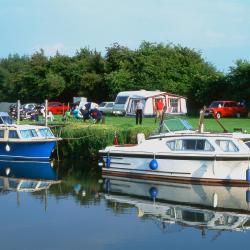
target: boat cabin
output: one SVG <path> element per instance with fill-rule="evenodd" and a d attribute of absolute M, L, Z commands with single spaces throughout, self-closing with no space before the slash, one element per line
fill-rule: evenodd
<path fill-rule="evenodd" d="M 51 138 L 55 138 L 55 137 L 49 128 L 40 126 L 22 125 L 2 126 L 0 124 L 0 141 L 4 141 L 8 140 L 10 141 L 15 140 L 35 140 Z"/>

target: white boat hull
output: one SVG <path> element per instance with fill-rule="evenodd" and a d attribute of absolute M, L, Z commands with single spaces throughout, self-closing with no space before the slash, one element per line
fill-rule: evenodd
<path fill-rule="evenodd" d="M 201 157 L 195 161 L 195 156 L 188 156 L 177 159 L 171 159 L 171 157 L 164 156 L 165 159 L 156 159 L 158 166 L 156 170 L 150 170 L 150 163 L 153 158 L 135 157 L 119 157 L 111 155 L 107 156 L 104 156 L 104 163 L 107 163 L 107 157 L 109 160 L 109 166 L 105 165 L 102 169 L 103 173 L 110 174 L 114 176 L 122 176 L 146 179 L 166 179 L 178 181 L 190 181 L 201 182 L 222 183 L 220 184 L 231 182 L 237 184 L 249 185 L 246 179 L 246 172 L 249 166 L 249 160 L 242 158 L 230 158 L 226 157 L 206 159 Z"/>

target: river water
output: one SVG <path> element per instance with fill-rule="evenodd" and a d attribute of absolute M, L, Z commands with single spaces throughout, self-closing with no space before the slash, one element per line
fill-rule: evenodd
<path fill-rule="evenodd" d="M 125 249 L 222 249 L 247 249 L 250 241 L 250 193 L 246 187 L 218 187 L 161 182 L 148 182 L 140 180 L 116 179 L 107 176 L 103 179 L 95 164 L 91 165 L 83 162 L 74 162 L 64 161 L 54 165 L 43 163 L 20 163 L 0 162 L 0 188 L 1 192 L 0 201 L 1 211 L 0 220 L 1 249 L 37 249 Z"/>

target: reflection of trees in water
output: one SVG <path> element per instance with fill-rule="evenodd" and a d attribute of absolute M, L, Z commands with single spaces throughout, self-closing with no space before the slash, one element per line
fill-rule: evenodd
<path fill-rule="evenodd" d="M 100 174 L 96 169 L 97 164 L 88 164 L 84 162 L 74 161 L 63 161 L 59 162 L 59 164 L 55 162 L 54 165 L 55 170 L 62 182 L 51 186 L 47 192 L 49 196 L 54 196 L 58 200 L 66 198 L 70 196 L 75 198 L 75 201 L 81 205 L 85 205 L 98 204 L 100 201 L 99 193 L 100 189 L 100 185 L 98 181 L 100 178 Z M 39 191 L 31 194 L 43 202 L 45 191 Z"/>

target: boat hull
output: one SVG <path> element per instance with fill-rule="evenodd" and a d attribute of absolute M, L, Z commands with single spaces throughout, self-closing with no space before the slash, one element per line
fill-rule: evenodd
<path fill-rule="evenodd" d="M 57 141 L 55 140 L 50 140 L 48 141 L 38 141 L 16 142 L 0 142 L 0 160 L 12 160 L 39 161 L 47 161 L 49 160 L 53 150 L 55 148 Z"/>
<path fill-rule="evenodd" d="M 246 172 L 249 166 L 249 160 L 245 157 L 238 158 L 228 157 L 213 157 L 187 156 L 175 157 L 166 155 L 162 156 L 157 155 L 155 159 L 157 162 L 157 169 L 151 171 L 150 164 L 153 158 L 148 158 L 145 155 L 141 157 L 136 156 L 125 156 L 125 157 L 110 154 L 108 155 L 103 155 L 103 159 L 104 165 L 102 169 L 103 174 L 109 174 L 107 175 L 152 180 L 165 180 L 177 182 L 189 182 L 224 185 L 230 184 L 242 186 L 250 184 L 246 179 Z M 107 165 L 107 157 L 109 163 Z"/>

